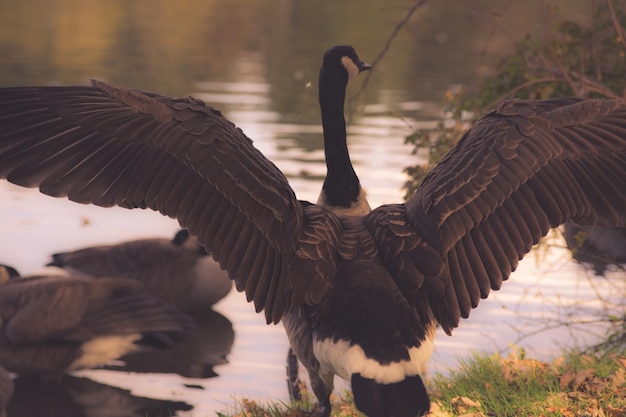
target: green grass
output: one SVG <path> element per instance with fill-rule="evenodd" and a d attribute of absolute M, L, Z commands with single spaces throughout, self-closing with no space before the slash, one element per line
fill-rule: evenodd
<path fill-rule="evenodd" d="M 504 417 L 509 416 L 570 416 L 589 415 L 622 416 L 626 415 L 626 395 L 625 370 L 626 360 L 615 353 L 599 353 L 591 355 L 578 352 L 569 352 L 549 363 L 526 358 L 523 352 L 514 349 L 508 357 L 497 355 L 475 354 L 467 360 L 462 362 L 459 368 L 446 377 L 434 376 L 432 383 L 432 395 L 445 415 L 455 416 L 470 412 L 479 412 L 483 415 Z M 468 403 L 479 404 L 473 407 L 467 405 Z"/>
<path fill-rule="evenodd" d="M 460 363 L 460 367 L 446 376 L 436 375 L 429 381 L 432 404 L 431 417 L 446 417 L 467 415 L 474 417 L 488 416 L 509 417 L 535 416 L 540 417 L 568 417 L 589 416 L 626 417 L 626 349 L 597 352 L 592 354 L 575 351 L 565 353 L 560 357 L 549 363 L 527 358 L 523 350 L 513 349 L 509 355 L 476 353 Z M 262 404 L 245 399 L 241 400 L 235 413 L 218 413 L 218 417 L 308 417 L 315 408 L 315 397 L 303 388 L 303 401 L 288 404 L 280 403 Z M 339 396 L 332 396 L 333 408 L 332 417 L 363 416 L 355 410 L 351 394 L 347 392 Z"/>
<path fill-rule="evenodd" d="M 308 417 L 315 414 L 316 410 L 316 400 L 314 395 L 307 390 L 305 386 L 301 386 L 302 401 L 293 401 L 289 403 L 278 402 L 274 403 L 262 403 L 249 400 L 244 398 L 238 402 L 236 413 L 217 413 L 218 417 Z M 332 410 L 331 417 L 365 417 L 362 413 L 358 412 L 354 406 L 352 395 L 348 390 L 338 395 L 331 395 Z"/>
<path fill-rule="evenodd" d="M 481 408 L 471 407 L 470 411 L 482 411 L 491 412 L 499 416 L 506 416 L 531 415 L 537 404 L 545 402 L 551 393 L 559 390 L 559 378 L 540 362 L 527 360 L 515 362 L 508 362 L 498 355 L 474 354 L 470 359 L 462 361 L 459 369 L 451 373 L 449 377 L 435 376 L 434 381 L 435 389 L 432 396 L 439 398 L 442 409 L 452 413 L 464 407 L 459 402 L 458 397 L 466 398 L 481 404 Z"/>

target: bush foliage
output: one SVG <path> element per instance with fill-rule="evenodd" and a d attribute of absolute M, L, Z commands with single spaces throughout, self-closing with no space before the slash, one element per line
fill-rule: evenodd
<path fill-rule="evenodd" d="M 408 137 L 407 142 L 415 144 L 414 152 L 425 158 L 426 163 L 406 168 L 409 179 L 405 184 L 406 196 L 412 195 L 425 175 L 443 155 L 451 149 L 469 127 L 473 115 L 479 115 L 503 100 L 511 98 L 540 99 L 564 96 L 626 98 L 626 4 L 624 0 L 597 0 L 591 24 L 587 27 L 575 22 L 558 19 L 557 9 L 549 9 L 547 14 L 552 17 L 552 30 L 529 36 L 516 43 L 514 53 L 500 61 L 495 75 L 484 80 L 477 91 L 466 91 L 448 92 L 444 100 L 447 108 L 446 119 L 440 122 L 437 129 L 429 131 L 418 131 Z"/>

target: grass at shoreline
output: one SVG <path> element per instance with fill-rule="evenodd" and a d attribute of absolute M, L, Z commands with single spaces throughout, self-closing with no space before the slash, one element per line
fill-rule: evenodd
<path fill-rule="evenodd" d="M 467 417 L 485 417 L 489 416 L 508 417 L 528 416 L 545 417 L 626 417 L 626 350 L 594 353 L 568 352 L 551 362 L 544 362 L 526 357 L 523 350 L 513 349 L 508 356 L 482 354 L 476 353 L 460 363 L 460 367 L 448 376 L 434 375 L 429 382 L 432 404 L 430 417 L 462 416 Z M 238 410 L 235 414 L 218 413 L 218 417 L 308 417 L 314 409 L 315 397 L 304 388 L 302 402 L 263 404 L 244 399 L 240 401 Z M 354 409 L 351 393 L 347 392 L 339 396 L 332 396 L 333 408 L 332 417 L 363 416 Z"/>
<path fill-rule="evenodd" d="M 572 416 L 626 416 L 626 357 L 613 352 L 609 353 L 586 354 L 579 352 L 569 352 L 549 363 L 525 357 L 524 351 L 513 350 L 508 356 L 477 354 L 460 364 L 459 368 L 448 377 L 436 376 L 432 382 L 432 396 L 438 403 L 443 416 L 456 416 L 466 414 L 478 416 Z"/>

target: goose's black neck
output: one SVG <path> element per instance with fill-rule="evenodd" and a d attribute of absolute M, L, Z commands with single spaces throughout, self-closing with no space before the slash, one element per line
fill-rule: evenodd
<path fill-rule="evenodd" d="M 348 152 L 346 134 L 346 124 L 344 116 L 344 107 L 346 88 L 348 81 L 348 74 L 339 62 L 337 68 L 321 68 L 319 82 L 319 100 L 322 118 L 327 175 L 322 188 L 326 205 L 336 207 L 350 207 L 352 203 L 356 202 L 360 193 L 360 182 L 353 168 Z"/>

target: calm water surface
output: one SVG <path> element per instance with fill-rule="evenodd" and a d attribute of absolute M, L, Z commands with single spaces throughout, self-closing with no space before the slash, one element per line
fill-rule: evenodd
<path fill-rule="evenodd" d="M 92 77 L 172 95 L 195 95 L 220 109 L 255 141 L 255 145 L 285 173 L 300 199 L 315 201 L 325 172 L 315 85 L 322 51 L 334 43 L 352 43 L 363 60 L 372 62 L 409 3 L 395 0 L 380 6 L 377 1 L 307 2 L 246 0 L 239 3 L 214 1 L 162 2 L 35 1 L 11 2 L 0 0 L 0 85 L 81 83 Z M 373 206 L 402 201 L 403 168 L 418 161 L 403 139 L 415 129 L 431 129 L 443 115 L 441 98 L 448 89 L 472 83 L 492 70 L 495 60 L 511 48 L 511 40 L 528 31 L 545 30 L 539 5 L 546 2 L 508 2 L 504 9 L 498 1 L 436 2 L 418 11 L 371 76 L 366 92 L 355 101 L 349 118 L 349 141 L 352 159 Z M 542 357 L 556 356 L 562 347 L 594 342 L 608 330 L 600 326 L 559 326 L 564 319 L 591 320 L 599 313 L 623 315 L 623 273 L 611 273 L 608 280 L 595 278 L 573 263 L 558 236 L 549 255 L 530 253 L 501 292 L 493 294 L 449 337 L 438 333 L 431 371 L 445 372 L 472 350 L 506 350 L 513 342 Z M 200 417 L 233 407 L 240 397 L 287 400 L 284 372 L 287 341 L 281 326 L 267 326 L 240 294 L 233 292 L 214 308 L 233 324 L 234 338 L 226 363 L 216 366 L 217 378 L 191 379 L 169 374 L 139 374 L 100 370 L 76 373 L 96 381 L 131 390 L 133 395 L 83 383 L 72 391 L 73 401 L 81 403 L 84 415 L 130 415 L 138 396 L 185 402 L 194 407 L 191 411 L 178 411 L 178 415 Z M 149 211 L 97 208 L 54 199 L 0 181 L 0 262 L 14 265 L 24 273 L 39 271 L 53 252 L 144 237 L 170 237 L 178 227 L 176 222 Z M 560 1 L 574 18 L 583 19 L 588 13 L 588 1 Z M 25 397 L 43 403 L 40 393 L 26 389 Z M 500 12 L 501 20 L 493 21 L 491 11 Z M 358 81 L 349 91 L 353 96 L 360 85 Z"/>

